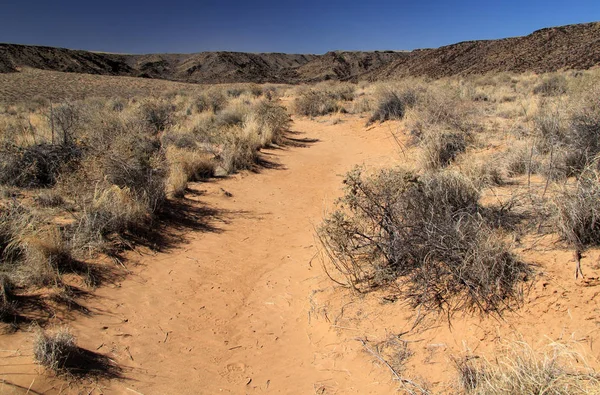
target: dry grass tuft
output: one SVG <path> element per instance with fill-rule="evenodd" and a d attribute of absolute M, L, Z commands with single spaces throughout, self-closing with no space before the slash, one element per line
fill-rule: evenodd
<path fill-rule="evenodd" d="M 533 88 L 533 93 L 543 96 L 559 96 L 567 93 L 568 84 L 565 75 L 552 75 L 545 78 L 537 85 Z"/>
<path fill-rule="evenodd" d="M 294 100 L 294 109 L 295 113 L 302 115 L 314 117 L 336 112 L 342 110 L 342 108 L 337 101 L 325 92 L 312 90 L 308 91 L 300 94 L 301 95 Z"/>
<path fill-rule="evenodd" d="M 554 199 L 554 205 L 557 216 L 557 225 L 559 233 L 563 238 L 577 248 L 581 248 L 600 244 L 600 170 L 597 162 L 584 169 L 576 183 L 574 188 L 566 186 L 561 189 Z"/>
<path fill-rule="evenodd" d="M 49 333 L 39 330 L 34 341 L 33 350 L 36 361 L 43 366 L 57 374 L 66 373 L 66 369 L 69 364 L 69 361 L 77 351 L 76 341 L 75 338 L 65 326 L 54 331 L 54 333 Z"/>
<path fill-rule="evenodd" d="M 446 167 L 450 164 L 462 153 L 466 151 L 470 139 L 470 135 L 459 131 L 458 132 L 438 130 L 430 130 L 423 134 L 419 144 L 422 148 L 421 155 L 421 165 L 426 169 L 434 170 Z"/>
<path fill-rule="evenodd" d="M 454 363 L 459 375 L 459 385 L 466 394 L 495 394 L 499 395 L 520 394 L 526 395 L 549 394 L 590 394 L 597 393 L 600 386 L 600 377 L 580 361 L 586 361 L 580 354 L 568 349 L 564 344 L 554 343 L 550 344 L 547 349 L 541 352 L 536 352 L 527 343 L 519 342 L 508 345 L 503 353 L 490 360 L 469 356 L 454 359 Z"/>

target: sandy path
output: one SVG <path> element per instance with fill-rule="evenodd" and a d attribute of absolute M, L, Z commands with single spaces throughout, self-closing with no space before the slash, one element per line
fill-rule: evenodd
<path fill-rule="evenodd" d="M 132 253 L 132 259 L 140 264 L 119 285 L 100 288 L 89 305 L 97 314 L 75 320 L 71 325 L 82 346 L 108 355 L 124 367 L 127 380 L 116 380 L 98 385 L 107 393 L 151 394 L 172 393 L 242 393 L 261 392 L 302 394 L 317 393 L 389 393 L 393 385 L 388 372 L 373 365 L 367 356 L 357 352 L 360 345 L 341 341 L 329 322 L 311 311 L 310 297 L 312 290 L 331 285 L 325 281 L 318 260 L 311 263 L 316 251 L 313 228 L 340 192 L 341 176 L 355 164 L 384 165 L 397 155 L 390 133 L 390 125 L 365 131 L 364 120 L 349 117 L 334 126 L 330 120 L 319 122 L 301 119 L 294 123 L 295 138 L 319 140 L 304 147 L 294 147 L 266 152 L 267 157 L 281 166 L 255 174 L 247 174 L 213 182 L 193 185 L 193 192 L 188 197 L 192 205 L 215 210 L 204 219 L 211 230 L 191 231 L 185 235 L 185 242 L 163 253 L 140 256 Z M 31 334 L 12 335 L 13 344 L 0 344 L 7 349 L 26 350 L 11 361 L 30 360 Z M 31 389 L 53 392 L 61 388 L 61 382 L 38 376 Z M 27 387 L 31 381 L 32 366 L 16 369 L 29 374 L 10 378 Z"/>

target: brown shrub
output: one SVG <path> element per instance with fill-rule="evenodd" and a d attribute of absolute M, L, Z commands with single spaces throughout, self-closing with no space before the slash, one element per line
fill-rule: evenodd
<path fill-rule="evenodd" d="M 419 176 L 401 169 L 384 170 L 371 177 L 364 177 L 358 168 L 346 176 L 345 194 L 338 204 L 338 209 L 326 218 L 317 232 L 335 272 L 345 279 L 336 281 L 365 292 L 372 287 L 399 282 L 397 291 L 413 305 L 435 310 L 440 309 L 450 311 L 465 308 L 483 312 L 500 311 L 514 301 L 520 301 L 519 285 L 531 269 L 517 259 L 485 220 L 478 203 L 479 193 L 463 176 L 455 173 L 436 173 Z M 336 275 L 328 269 L 330 276 Z"/>
<path fill-rule="evenodd" d="M 298 114 L 312 117 L 324 115 L 342 110 L 342 107 L 338 104 L 336 100 L 326 93 L 320 91 L 310 90 L 300 94 L 301 95 L 294 100 L 294 111 Z"/>

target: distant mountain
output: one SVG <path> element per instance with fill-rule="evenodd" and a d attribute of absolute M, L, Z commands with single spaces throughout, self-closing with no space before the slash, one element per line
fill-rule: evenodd
<path fill-rule="evenodd" d="M 127 55 L 92 52 L 59 48 L 10 44 L 0 44 L 0 73 L 17 72 L 22 66 L 45 70 L 91 74 L 139 77 L 198 83 L 257 82 L 290 83 L 307 82 L 331 79 L 349 79 L 363 74 L 399 58 L 403 54 L 394 52 L 331 52 L 324 55 L 269 53 L 207 52 L 192 54 L 167 54 Z"/>
<path fill-rule="evenodd" d="M 566 69 L 587 69 L 600 65 L 600 22 L 580 24 L 541 29 L 527 36 L 493 40 L 469 41 L 433 49 L 414 50 L 406 56 L 391 62 L 363 77 L 372 80 L 382 80 L 413 76 L 425 76 L 436 78 L 457 75 L 480 74 L 491 72 L 534 72 L 539 73 L 556 71 Z"/>
<path fill-rule="evenodd" d="M 191 54 L 166 54 L 128 55 L 93 52 L 60 48 L 11 44 L 0 44 L 0 73 L 18 72 L 23 67 L 65 72 L 160 79 L 194 83 L 265 82 L 286 83 L 316 82 L 326 80 L 384 80 L 412 76 L 426 76 L 434 78 L 456 75 L 481 74 L 489 72 L 547 72 L 565 69 L 587 69 L 600 64 L 600 22 L 541 29 L 527 36 L 493 40 L 469 41 L 433 49 L 426 49 L 410 51 L 333 51 L 323 55 L 270 53 L 206 52 Z"/>

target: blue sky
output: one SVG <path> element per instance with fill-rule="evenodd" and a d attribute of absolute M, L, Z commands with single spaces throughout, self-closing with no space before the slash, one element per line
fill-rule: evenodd
<path fill-rule="evenodd" d="M 123 53 L 184 53 L 221 50 L 256 52 L 320 53 L 332 50 L 394 50 L 436 47 L 466 40 L 500 38 L 527 34 L 539 28 L 600 20 L 600 0 L 572 1 L 465 0 L 461 1 L 424 0 L 416 1 L 298 1 L 272 0 L 249 1 L 114 0 L 92 1 L 0 0 L 0 42 L 45 45 L 81 49 Z"/>

